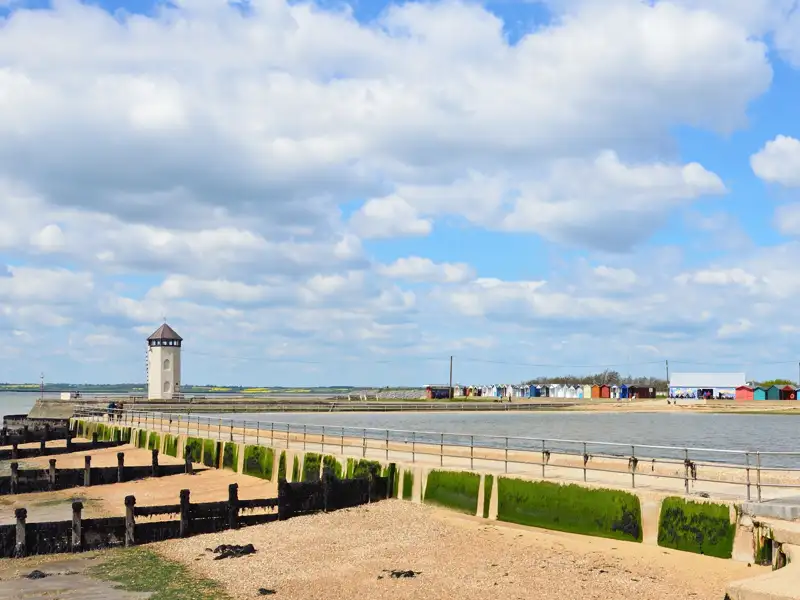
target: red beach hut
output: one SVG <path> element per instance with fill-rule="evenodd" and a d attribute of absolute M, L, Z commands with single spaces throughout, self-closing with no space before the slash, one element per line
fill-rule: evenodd
<path fill-rule="evenodd" d="M 787 385 L 780 389 L 779 398 L 782 400 L 796 400 L 796 390 L 791 386 Z"/>
<path fill-rule="evenodd" d="M 754 390 L 752 387 L 745 385 L 741 386 L 738 386 L 735 391 L 735 400 L 754 400 Z"/>
<path fill-rule="evenodd" d="M 600 386 L 600 397 L 603 398 L 610 398 L 610 388 L 608 385 L 604 384 Z"/>

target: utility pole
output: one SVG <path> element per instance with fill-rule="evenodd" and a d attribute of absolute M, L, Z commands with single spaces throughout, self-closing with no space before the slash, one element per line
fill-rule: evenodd
<path fill-rule="evenodd" d="M 669 388 L 669 364 L 668 360 L 665 360 L 666 370 L 666 376 L 668 388 Z"/>
<path fill-rule="evenodd" d="M 449 379 L 449 397 L 452 398 L 453 396 L 453 357 L 451 354 L 450 358 Z"/>

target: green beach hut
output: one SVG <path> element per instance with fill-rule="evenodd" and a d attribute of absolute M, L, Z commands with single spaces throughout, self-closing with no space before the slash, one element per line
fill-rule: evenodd
<path fill-rule="evenodd" d="M 781 389 L 776 385 L 771 385 L 766 391 L 766 400 L 780 400 L 780 393 Z"/>

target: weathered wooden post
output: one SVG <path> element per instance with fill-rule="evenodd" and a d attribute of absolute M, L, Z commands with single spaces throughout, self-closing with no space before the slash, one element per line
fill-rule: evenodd
<path fill-rule="evenodd" d="M 186 537 L 189 535 L 190 525 L 190 492 L 188 489 L 180 490 L 180 537 Z"/>
<path fill-rule="evenodd" d="M 185 465 L 185 470 L 186 474 L 193 474 L 193 466 L 189 449 L 189 446 L 187 445 L 184 453 Z"/>
<path fill-rule="evenodd" d="M 125 546 L 128 547 L 135 545 L 135 522 L 134 509 L 136 502 L 135 496 L 131 495 L 125 497 L 124 503 L 125 505 Z"/>
<path fill-rule="evenodd" d="M 10 486 L 11 490 L 11 494 L 17 494 L 19 491 L 19 474 L 18 470 L 19 466 L 17 462 L 12 462 L 10 465 L 11 473 Z"/>
<path fill-rule="evenodd" d="M 322 488 L 323 511 L 328 513 L 331 488 L 332 471 L 327 467 L 323 467 L 323 471 L 321 480 Z"/>
<path fill-rule="evenodd" d="M 23 428 L 23 440 L 26 442 L 30 441 L 31 437 L 31 434 L 28 425 L 24 425 Z"/>
<path fill-rule="evenodd" d="M 7 445 L 8 432 L 7 427 L 4 426 L 0 432 L 0 445 L 4 446 Z"/>
<path fill-rule="evenodd" d="M 11 455 L 12 460 L 17 460 L 19 456 L 18 457 L 19 453 L 18 445 L 16 442 L 12 444 L 12 448 Z"/>
<path fill-rule="evenodd" d="M 96 448 L 98 445 L 98 433 L 93 431 L 92 435 L 92 439 L 91 444 L 92 442 L 92 448 Z"/>
<path fill-rule="evenodd" d="M 117 459 L 118 463 L 117 468 L 117 477 L 118 483 L 124 482 L 124 452 L 117 452 Z"/>
<path fill-rule="evenodd" d="M 234 483 L 229 485 L 228 514 L 228 527 L 235 530 L 238 526 L 238 514 L 239 510 L 238 493 L 238 484 Z"/>
<path fill-rule="evenodd" d="M 88 488 L 91 484 L 91 455 L 85 456 L 84 480 L 84 486 Z"/>
<path fill-rule="evenodd" d="M 153 477 L 159 477 L 159 465 L 158 460 L 159 452 L 157 449 L 153 449 L 152 452 L 152 473 L 151 473 Z"/>
<path fill-rule="evenodd" d="M 69 430 L 68 430 L 66 434 L 66 447 L 68 452 L 71 451 L 72 447 L 72 442 L 73 432 Z"/>
<path fill-rule="evenodd" d="M 40 440 L 40 447 L 39 452 L 40 450 L 40 455 L 43 456 L 45 455 L 47 450 L 46 445 L 46 441 L 47 440 L 44 439 Z"/>
<path fill-rule="evenodd" d="M 285 520 L 291 516 L 290 513 L 289 498 L 287 492 L 287 487 L 288 483 L 284 480 L 280 479 L 278 482 L 278 520 Z"/>
<path fill-rule="evenodd" d="M 52 458 L 49 461 L 49 487 L 51 491 L 55 489 L 56 479 L 56 459 Z"/>
<path fill-rule="evenodd" d="M 80 501 L 72 502 L 72 552 L 80 552 L 82 548 L 81 512 L 82 512 L 83 505 Z"/>
<path fill-rule="evenodd" d="M 50 425 L 46 423 L 44 426 L 44 440 L 46 441 L 50 439 Z"/>
<path fill-rule="evenodd" d="M 27 510 L 24 508 L 18 508 L 15 510 L 16 524 L 16 539 L 15 552 L 14 554 L 15 558 L 21 558 L 25 557 L 27 552 L 26 543 L 26 526 Z"/>

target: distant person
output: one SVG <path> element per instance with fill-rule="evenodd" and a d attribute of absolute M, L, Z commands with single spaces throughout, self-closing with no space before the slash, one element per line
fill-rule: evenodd
<path fill-rule="evenodd" d="M 107 409 L 108 415 L 108 419 L 110 422 L 113 421 L 114 412 L 116 405 L 113 401 L 108 404 Z"/>
<path fill-rule="evenodd" d="M 123 404 L 121 401 L 116 403 L 117 415 L 116 413 L 117 419 L 119 423 L 122 419 Z"/>

